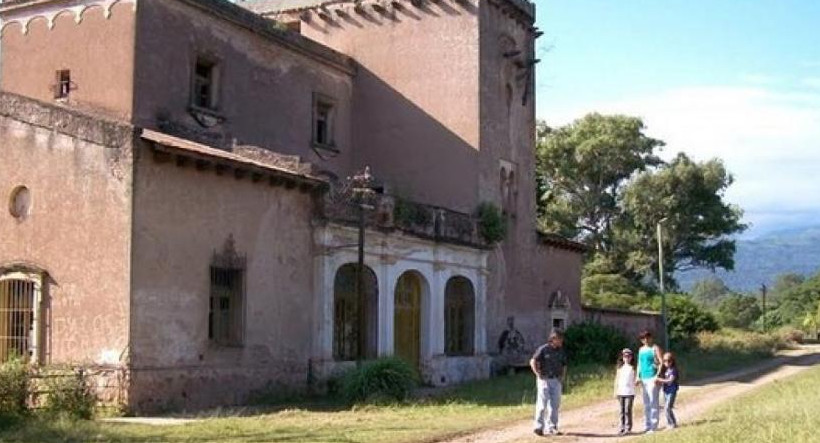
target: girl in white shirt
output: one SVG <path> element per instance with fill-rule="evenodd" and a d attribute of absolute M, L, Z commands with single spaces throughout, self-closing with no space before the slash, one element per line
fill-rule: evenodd
<path fill-rule="evenodd" d="M 632 426 L 632 409 L 635 395 L 636 377 L 636 373 L 633 360 L 633 352 L 628 348 L 621 350 L 621 355 L 618 361 L 618 365 L 614 385 L 614 393 L 620 404 L 620 429 L 619 434 L 626 434 L 631 432 Z"/>

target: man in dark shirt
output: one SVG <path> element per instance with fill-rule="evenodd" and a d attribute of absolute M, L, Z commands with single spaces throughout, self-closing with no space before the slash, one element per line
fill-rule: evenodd
<path fill-rule="evenodd" d="M 558 330 L 553 330 L 550 334 L 546 343 L 537 349 L 530 361 L 530 366 L 537 378 L 537 395 L 535 416 L 534 433 L 540 436 L 544 434 L 545 422 L 545 412 L 549 413 L 549 422 L 546 429 L 549 434 L 558 434 L 558 418 L 563 384 L 566 378 L 567 358 L 563 348 L 563 333 Z"/>

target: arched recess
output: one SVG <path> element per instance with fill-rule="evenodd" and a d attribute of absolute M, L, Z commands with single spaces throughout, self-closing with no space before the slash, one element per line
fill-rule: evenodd
<path fill-rule="evenodd" d="M 376 275 L 371 268 L 364 266 L 362 278 L 363 284 L 361 294 L 358 290 L 358 265 L 354 263 L 348 263 L 340 267 L 337 271 L 334 279 L 333 320 L 333 358 L 338 361 L 344 361 L 375 358 L 377 354 L 378 320 L 378 283 Z"/>
<path fill-rule="evenodd" d="M 429 304 L 424 301 L 427 286 L 427 282 L 419 271 L 406 271 L 398 279 L 394 293 L 394 352 L 396 356 L 404 360 L 415 367 L 418 367 L 421 361 L 421 353 L 423 336 L 426 324 L 423 323 L 425 307 Z"/>
<path fill-rule="evenodd" d="M 47 273 L 40 269 L 22 265 L 0 267 L 0 364 L 14 357 L 21 357 L 30 362 L 37 363 L 41 362 L 43 353 L 42 345 L 43 341 L 43 318 L 44 282 L 47 278 Z"/>
<path fill-rule="evenodd" d="M 472 282 L 464 276 L 454 276 L 447 281 L 445 289 L 445 354 L 449 356 L 465 356 L 474 354 L 475 344 L 474 332 L 475 328 L 475 291 Z"/>

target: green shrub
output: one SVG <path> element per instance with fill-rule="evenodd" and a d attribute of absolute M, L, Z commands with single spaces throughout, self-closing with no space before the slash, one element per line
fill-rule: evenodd
<path fill-rule="evenodd" d="M 85 373 L 81 371 L 76 373 L 52 373 L 45 376 L 44 383 L 46 394 L 46 400 L 43 411 L 50 414 L 65 416 L 78 419 L 90 419 L 93 415 L 97 399 Z"/>
<path fill-rule="evenodd" d="M 718 323 L 714 315 L 690 299 L 688 296 L 680 294 L 671 294 L 666 296 L 667 300 L 668 329 L 670 341 L 678 347 L 685 347 L 693 342 L 695 335 L 700 332 L 713 332 L 719 329 Z M 652 308 L 657 311 L 661 311 L 661 299 L 658 297 L 652 301 Z"/>
<path fill-rule="evenodd" d="M 503 240 L 506 236 L 507 227 L 505 219 L 496 205 L 488 202 L 483 202 L 478 207 L 476 211 L 479 227 L 479 233 L 484 240 L 492 244 Z"/>
<path fill-rule="evenodd" d="M 385 358 L 366 362 L 360 366 L 350 370 L 343 375 L 340 382 L 342 396 L 350 403 L 365 402 L 400 401 L 405 400 L 416 386 L 418 378 L 414 369 L 406 362 L 398 358 Z"/>
<path fill-rule="evenodd" d="M 564 343 L 569 360 L 572 365 L 590 363 L 597 364 L 615 362 L 618 354 L 622 349 L 629 346 L 630 341 L 623 333 L 614 327 L 593 323 L 576 323 L 566 329 Z"/>
<path fill-rule="evenodd" d="M 0 419 L 4 420 L 16 418 L 26 414 L 27 410 L 27 401 L 29 393 L 30 379 L 29 369 L 23 360 L 19 358 L 12 358 L 4 363 L 0 364 Z"/>
<path fill-rule="evenodd" d="M 803 330 L 793 327 L 788 326 L 784 326 L 779 328 L 772 333 L 777 337 L 783 342 L 789 344 L 798 344 L 803 342 L 805 337 L 805 333 Z"/>
<path fill-rule="evenodd" d="M 413 202 L 400 198 L 396 198 L 394 206 L 393 215 L 395 223 L 401 226 L 413 226 L 411 225 L 424 226 L 430 224 L 433 220 L 431 212 L 422 206 Z"/>
<path fill-rule="evenodd" d="M 716 332 L 701 332 L 696 335 L 698 346 L 698 351 L 702 353 L 717 353 L 737 355 L 749 355 L 766 356 L 773 355 L 774 351 L 786 347 L 786 341 L 776 334 L 765 334 L 754 332 L 735 329 L 724 328 Z"/>

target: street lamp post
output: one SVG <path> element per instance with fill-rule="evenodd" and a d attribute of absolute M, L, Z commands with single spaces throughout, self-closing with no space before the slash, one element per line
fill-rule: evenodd
<path fill-rule="evenodd" d="M 358 361 L 365 358 L 367 346 L 367 322 L 366 315 L 367 311 L 366 306 L 367 302 L 364 291 L 364 250 L 365 228 L 365 210 L 374 208 L 368 203 L 369 199 L 375 192 L 372 185 L 373 179 L 368 166 L 363 171 L 356 174 L 350 179 L 352 187 L 351 188 L 352 195 L 358 208 L 358 230 L 356 279 L 355 290 L 356 288 L 357 306 L 358 330 L 357 343 L 359 348 L 358 357 Z"/>
<path fill-rule="evenodd" d="M 664 258 L 663 251 L 663 247 L 662 224 L 667 220 L 667 216 L 657 222 L 658 261 L 659 275 L 659 287 L 661 294 L 661 310 L 664 339 L 664 349 L 669 350 L 669 343 L 667 319 L 666 296 L 664 284 L 664 275 L 663 264 Z"/>

